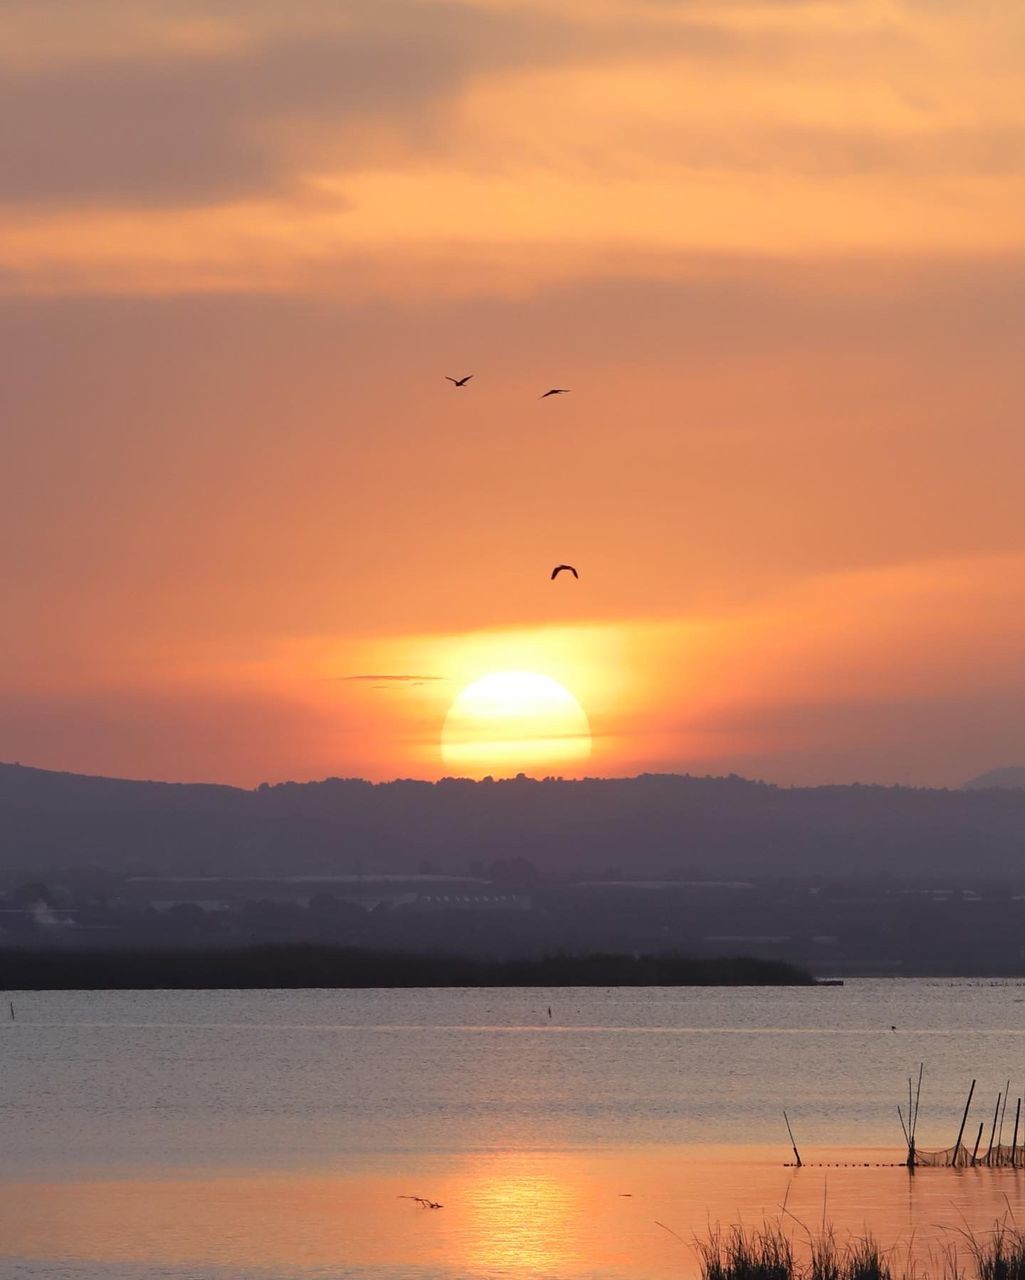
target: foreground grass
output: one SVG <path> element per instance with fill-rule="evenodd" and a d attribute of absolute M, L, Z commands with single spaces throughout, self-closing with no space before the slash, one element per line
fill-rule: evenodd
<path fill-rule="evenodd" d="M 931 1259 L 920 1260 L 909 1255 L 897 1270 L 889 1254 L 870 1236 L 852 1238 L 841 1244 L 832 1228 L 826 1225 L 817 1235 L 806 1231 L 796 1241 L 780 1222 L 763 1224 L 759 1229 L 733 1227 L 725 1231 L 715 1226 L 697 1245 L 703 1280 L 925 1280 L 930 1275 L 946 1280 L 1025 1280 L 1025 1233 L 1008 1219 L 996 1223 L 992 1231 L 981 1236 L 966 1230 L 954 1234 L 950 1243 Z"/>
<path fill-rule="evenodd" d="M 980 1244 L 973 1236 L 968 1236 L 968 1249 L 972 1257 L 976 1274 L 980 1280 L 1025 1280 L 1025 1233 L 1005 1223 L 997 1224 L 990 1239 Z"/>

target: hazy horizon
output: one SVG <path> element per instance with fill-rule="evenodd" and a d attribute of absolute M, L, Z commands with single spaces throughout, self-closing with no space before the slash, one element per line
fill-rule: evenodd
<path fill-rule="evenodd" d="M 431 777 L 409 774 L 372 778 L 356 773 L 319 775 L 304 777 L 267 777 L 253 783 L 236 783 L 202 776 L 161 777 L 145 774 L 122 773 L 117 775 L 47 767 L 28 760 L 0 760 L 0 769 L 15 768 L 105 780 L 189 786 L 224 786 L 246 791 L 253 791 L 265 786 L 302 785 L 336 781 L 363 782 L 376 786 L 407 782 L 429 784 L 454 781 L 499 783 L 523 780 L 540 783 L 548 781 L 571 782 L 599 781 L 616 782 L 633 781 L 646 776 L 703 780 L 724 780 L 736 778 L 744 782 L 787 790 L 839 787 L 895 788 L 960 791 L 992 775 L 1022 772 L 1022 782 L 993 782 L 993 786 L 1025 787 L 1025 766 L 998 766 L 951 785 L 906 784 L 881 781 L 865 778 L 778 782 L 770 778 L 738 773 L 701 773 L 685 770 L 644 770 L 633 773 L 531 773 L 528 769 L 505 775 L 474 775 L 443 772 Z"/>

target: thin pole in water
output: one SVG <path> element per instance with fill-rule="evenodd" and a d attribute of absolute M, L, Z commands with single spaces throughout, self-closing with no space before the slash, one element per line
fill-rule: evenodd
<path fill-rule="evenodd" d="M 998 1132 L 997 1140 L 997 1144 L 998 1164 L 999 1162 L 999 1154 L 1002 1148 L 1002 1136 L 1004 1124 L 1010 1081 L 1008 1080 L 1005 1087 Z"/>
<path fill-rule="evenodd" d="M 907 1126 L 905 1124 L 902 1111 L 900 1104 L 898 1104 L 897 1109 L 898 1116 L 905 1139 L 910 1151 L 911 1139 Z"/>
<path fill-rule="evenodd" d="M 1022 1100 L 1020 1096 L 1017 1101 L 1012 1144 L 1011 1153 L 1011 1166 L 1016 1168 L 1016 1156 Z"/>
<path fill-rule="evenodd" d="M 988 1166 L 991 1159 L 996 1131 L 997 1119 L 1000 1107 L 1001 1099 L 1001 1094 L 998 1093 L 989 1143 L 985 1160 Z"/>
<path fill-rule="evenodd" d="M 912 1101 L 912 1084 L 911 1077 L 909 1077 L 909 1109 L 907 1129 L 908 1133 L 908 1154 L 906 1163 L 909 1170 L 914 1171 L 916 1160 L 916 1136 L 917 1121 L 924 1068 L 924 1063 L 921 1062 L 917 1087 Z"/>
<path fill-rule="evenodd" d="M 909 1137 L 913 1130 L 913 1093 L 912 1078 L 909 1074 L 908 1081 L 908 1115 Z"/>
<path fill-rule="evenodd" d="M 802 1167 L 802 1163 L 786 1111 L 784 1109 L 783 1114 L 795 1157 L 797 1168 Z"/>
<path fill-rule="evenodd" d="M 897 1109 L 898 1115 L 905 1138 L 907 1149 L 907 1157 L 905 1163 L 909 1171 L 914 1171 L 914 1147 L 913 1140 L 910 1129 L 911 1118 L 909 1113 L 908 1125 L 905 1125 L 901 1107 L 898 1103 Z"/>
<path fill-rule="evenodd" d="M 976 1164 L 976 1160 L 978 1149 L 980 1144 L 984 1126 L 984 1122 L 980 1121 L 979 1128 L 970 1163 L 973 1168 Z"/>
<path fill-rule="evenodd" d="M 976 1079 L 972 1079 L 970 1088 L 957 1138 L 954 1147 L 954 1162 L 956 1163 L 958 1153 L 961 1147 L 962 1140 L 976 1083 Z"/>
<path fill-rule="evenodd" d="M 915 1141 L 917 1132 L 917 1126 L 920 1104 L 920 1100 L 924 1071 L 924 1062 L 921 1062 L 916 1093 L 913 1120 L 911 1126 L 911 1131 L 912 1145 Z"/>

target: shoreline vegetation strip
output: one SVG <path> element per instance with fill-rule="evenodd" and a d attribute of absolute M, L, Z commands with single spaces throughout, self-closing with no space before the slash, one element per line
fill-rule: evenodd
<path fill-rule="evenodd" d="M 799 1229 L 795 1234 L 780 1220 L 764 1223 L 758 1228 L 712 1226 L 704 1238 L 695 1240 L 703 1280 L 1025 1280 L 1025 1232 L 1017 1226 L 1010 1211 L 987 1232 L 981 1234 L 966 1227 L 951 1231 L 946 1243 L 924 1255 L 911 1244 L 905 1249 L 884 1249 L 870 1233 L 840 1241 L 834 1228 L 826 1223 L 815 1233 L 794 1219 Z"/>
<path fill-rule="evenodd" d="M 267 945 L 241 948 L 165 949 L 59 947 L 0 950 L 0 990 L 231 989 L 494 987 L 736 986 L 818 986 L 812 974 L 788 963 L 744 957 L 707 958 L 678 955 L 554 955 L 536 959 L 504 960 L 478 959 L 451 955 L 377 951 L 321 945 Z"/>

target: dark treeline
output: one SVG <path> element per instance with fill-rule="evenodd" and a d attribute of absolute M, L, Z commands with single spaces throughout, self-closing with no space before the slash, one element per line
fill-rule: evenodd
<path fill-rule="evenodd" d="M 491 961 L 443 955 L 416 955 L 325 946 L 299 945 L 210 950 L 0 950 L 0 990 L 400 988 L 453 987 L 544 987 L 814 985 L 815 980 L 805 971 L 786 963 L 748 958 L 694 958 L 677 955 L 624 956 L 620 955 L 552 956 L 537 960 Z"/>

